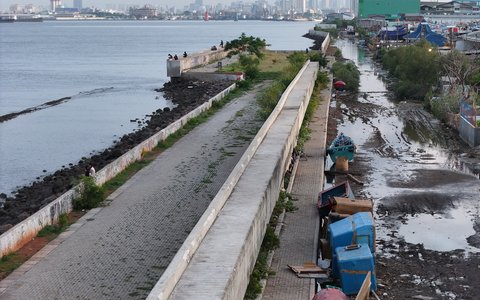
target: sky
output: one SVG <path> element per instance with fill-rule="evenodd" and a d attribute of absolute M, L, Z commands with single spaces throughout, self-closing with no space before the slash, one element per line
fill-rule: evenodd
<path fill-rule="evenodd" d="M 174 6 L 178 8 L 183 8 L 184 6 L 195 2 L 195 0 L 83 0 L 83 7 L 87 7 L 94 6 L 101 9 L 105 9 L 107 5 L 111 4 L 113 5 L 122 4 L 137 5 L 142 6 L 146 4 L 151 4 L 155 6 Z M 28 4 L 32 4 L 36 6 L 42 6 L 45 8 L 50 8 L 50 0 L 2 0 L 0 3 L 0 8 L 2 11 L 7 10 L 13 4 L 19 4 L 23 5 Z M 230 3 L 235 0 L 203 0 L 204 4 L 223 3 Z M 73 0 L 61 0 L 62 5 L 66 7 L 73 7 Z"/>
<path fill-rule="evenodd" d="M 105 9 L 110 3 L 114 5 L 119 4 L 127 5 L 126 4 L 143 6 L 145 4 L 151 4 L 157 6 L 164 6 L 168 5 L 169 7 L 174 6 L 181 9 L 186 5 L 195 2 L 195 0 L 83 0 L 83 7 L 87 7 L 94 6 L 101 9 Z M 50 0 L 2 0 L 0 3 L 0 10 L 7 11 L 11 4 L 32 4 L 38 6 L 42 6 L 45 8 L 50 8 Z M 203 3 L 208 5 L 220 3 L 228 4 L 236 0 L 203 0 Z M 73 7 L 73 0 L 61 0 L 62 4 L 66 7 Z M 452 0 L 438 0 L 438 2 L 448 2 Z M 245 2 L 254 2 L 254 0 L 242 0 Z M 269 0 L 268 3 L 274 3 L 274 0 Z M 436 0 L 429 0 L 433 2 Z"/>

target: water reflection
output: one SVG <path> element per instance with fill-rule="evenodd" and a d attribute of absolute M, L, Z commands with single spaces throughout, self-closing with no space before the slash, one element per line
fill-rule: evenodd
<path fill-rule="evenodd" d="M 335 45 L 341 50 L 344 57 L 356 63 L 361 73 L 361 82 L 358 102 L 366 105 L 355 104 L 355 109 L 341 108 L 346 116 L 338 128 L 338 132 L 343 132 L 354 140 L 358 150 L 357 157 L 364 161 L 368 161 L 369 167 L 368 181 L 363 188 L 363 193 L 376 200 L 377 205 L 388 199 L 393 202 L 400 195 L 405 196 L 405 193 L 416 194 L 420 191 L 427 194 L 434 192 L 441 194 L 451 193 L 453 186 L 448 184 L 449 174 L 454 175 L 456 171 L 468 174 L 473 173 L 458 154 L 453 153 L 449 148 L 451 141 L 447 141 L 441 132 L 441 124 L 430 115 L 422 110 L 420 104 L 405 103 L 395 100 L 387 90 L 383 71 L 374 63 L 369 55 L 350 41 L 338 40 Z M 464 208 L 473 203 L 478 192 L 473 189 L 471 194 L 454 194 L 458 206 L 454 210 L 441 212 L 435 215 L 415 214 L 408 219 L 407 224 L 399 228 L 407 242 L 414 243 L 424 242 L 426 248 L 442 251 L 447 251 L 459 248 L 473 251 L 465 239 L 475 233 L 472 222 L 476 217 L 474 210 Z M 462 175 L 468 186 L 478 186 L 478 182 L 471 177 Z M 445 185 L 434 181 L 427 181 L 433 176 L 446 176 Z M 440 236 L 450 241 L 441 247 L 433 242 Z M 382 239 L 389 239 L 387 230 L 381 228 L 378 235 Z M 422 235 L 410 233 L 419 228 L 423 229 Z M 406 184 L 392 185 L 392 179 Z M 432 186 L 422 187 L 422 181 L 428 182 Z M 451 235 L 445 230 L 446 226 L 451 230 Z M 430 170 L 431 172 L 418 172 L 418 170 Z M 410 201 L 422 201 L 413 197 Z M 455 235 L 455 231 L 463 234 Z M 380 220 L 380 225 L 385 220 Z"/>

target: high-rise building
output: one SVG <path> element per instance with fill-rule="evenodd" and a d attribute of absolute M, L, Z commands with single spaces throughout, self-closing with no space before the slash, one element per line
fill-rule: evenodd
<path fill-rule="evenodd" d="M 79 9 L 77 10 L 81 10 L 83 7 L 83 5 L 82 0 L 73 0 L 73 7 Z"/>
<path fill-rule="evenodd" d="M 350 10 L 354 15 L 356 18 L 358 15 L 358 4 L 359 0 L 351 0 L 350 6 Z"/>
<path fill-rule="evenodd" d="M 61 5 L 61 1 L 59 0 L 50 0 L 51 4 L 51 11 L 55 12 L 56 8 L 60 7 Z"/>
<path fill-rule="evenodd" d="M 297 2 L 296 6 L 297 12 L 303 13 L 306 12 L 306 0 L 297 0 Z"/>

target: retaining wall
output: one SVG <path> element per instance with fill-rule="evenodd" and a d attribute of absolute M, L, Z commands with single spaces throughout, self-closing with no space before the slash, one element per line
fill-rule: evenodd
<path fill-rule="evenodd" d="M 331 38 L 330 34 L 328 33 L 323 42 L 322 41 L 321 50 L 324 55 L 325 54 L 330 44 Z"/>
<path fill-rule="evenodd" d="M 244 80 L 244 73 L 239 72 L 237 73 L 221 73 L 201 72 L 186 72 L 182 74 L 182 78 L 198 80 L 207 81 L 212 81 L 229 80 L 233 81 Z"/>
<path fill-rule="evenodd" d="M 10 253 L 19 249 L 37 235 L 40 230 L 47 225 L 53 224 L 57 222 L 60 215 L 64 213 L 68 213 L 72 211 L 72 201 L 77 195 L 77 186 L 68 191 L 46 206 L 9 230 L 0 236 L 0 257 Z M 125 169 L 130 164 L 140 159 L 144 153 L 153 149 L 159 142 L 164 140 L 170 135 L 178 130 L 190 120 L 210 108 L 214 102 L 219 100 L 226 96 L 229 92 L 235 88 L 236 84 L 232 85 L 203 104 L 141 143 L 97 172 L 95 178 L 97 184 L 102 185 Z"/>
<path fill-rule="evenodd" d="M 466 120 L 462 117 L 460 117 L 459 126 L 458 130 L 459 130 L 460 137 L 472 147 L 476 147 L 476 146 L 480 145 L 480 128 L 476 128 L 473 126 Z"/>
<path fill-rule="evenodd" d="M 307 63 L 285 91 L 271 115 L 264 124 L 224 184 L 181 247 L 149 295 L 147 299 L 168 299 L 172 293 L 172 299 L 184 299 L 188 298 L 203 299 L 242 299 L 248 283 L 248 279 L 256 260 L 271 213 L 277 200 L 283 176 L 291 155 L 316 78 L 316 71 L 307 79 L 305 88 L 296 97 L 302 100 L 293 106 L 288 100 L 308 66 Z M 190 272 L 190 267 L 196 259 L 197 263 Z M 275 132 L 270 131 L 273 126 L 277 128 Z M 278 127 L 287 132 L 280 133 Z M 316 70 L 319 64 L 314 63 Z"/>
<path fill-rule="evenodd" d="M 189 69 L 196 68 L 194 67 L 205 65 L 214 61 L 219 60 L 224 58 L 228 55 L 229 51 L 225 51 L 222 47 L 218 50 L 210 50 L 191 54 L 186 57 L 181 57 L 177 60 L 167 60 L 167 77 L 181 77 L 183 72 Z"/>

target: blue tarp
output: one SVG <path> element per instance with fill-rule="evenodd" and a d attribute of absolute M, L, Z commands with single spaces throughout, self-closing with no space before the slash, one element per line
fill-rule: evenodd
<path fill-rule="evenodd" d="M 406 40 L 418 40 L 423 38 L 427 40 L 429 42 L 438 46 L 443 46 L 447 43 L 447 38 L 440 34 L 433 32 L 428 24 L 421 22 L 415 31 L 411 33 L 404 36 L 403 38 Z"/>
<path fill-rule="evenodd" d="M 404 36 L 408 33 L 406 26 L 402 25 L 398 25 L 392 28 L 385 28 L 379 31 L 380 32 L 376 35 L 382 40 L 402 40 Z"/>

